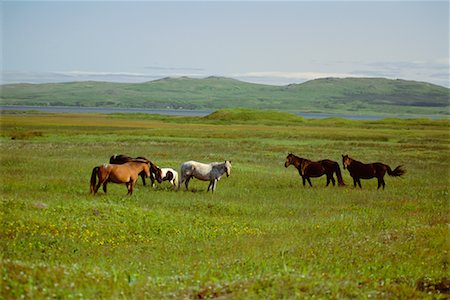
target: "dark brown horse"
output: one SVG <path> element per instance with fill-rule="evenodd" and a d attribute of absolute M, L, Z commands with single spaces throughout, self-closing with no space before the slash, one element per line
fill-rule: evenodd
<path fill-rule="evenodd" d="M 388 165 L 379 162 L 373 163 L 365 164 L 359 161 L 353 159 L 347 155 L 342 155 L 344 169 L 347 168 L 353 180 L 355 188 L 357 184 L 362 189 L 360 179 L 370 179 L 376 177 L 378 181 L 378 189 L 381 187 L 385 188 L 385 184 L 384 177 L 387 171 L 389 176 L 393 176 L 395 177 L 402 176 L 406 172 L 401 165 L 396 167 L 393 171 Z"/>
<path fill-rule="evenodd" d="M 100 186 L 103 185 L 103 190 L 106 194 L 107 190 L 107 182 L 118 183 L 122 183 L 126 184 L 128 191 L 128 195 L 131 195 L 137 180 L 140 173 L 143 172 L 148 176 L 150 175 L 149 168 L 149 161 L 143 161 L 135 160 L 122 164 L 106 164 L 99 166 L 93 168 L 90 181 L 90 189 L 91 193 L 96 194 Z M 98 177 L 98 184 L 96 181 Z"/>
<path fill-rule="evenodd" d="M 339 186 L 344 186 L 345 184 L 342 177 L 339 165 L 337 162 L 328 159 L 317 161 L 313 161 L 293 155 L 294 154 L 289 154 L 286 158 L 285 165 L 286 169 L 289 165 L 294 165 L 297 169 L 303 181 L 304 187 L 307 180 L 309 184 L 312 188 L 310 177 L 320 177 L 326 174 L 327 180 L 326 186 L 328 186 L 331 181 L 334 187 L 335 181 L 333 175 L 335 172 L 337 177 Z"/>
<path fill-rule="evenodd" d="M 150 174 L 151 175 L 147 176 L 143 170 L 139 175 L 141 176 L 144 187 L 146 184 L 145 179 L 146 177 L 150 177 L 151 182 L 153 187 L 155 179 L 160 183 L 162 182 L 162 172 L 160 168 L 145 157 L 138 157 L 134 158 L 127 155 L 120 154 L 118 155 L 114 155 L 110 157 L 110 164 L 123 164 L 128 162 L 137 161 L 146 161 L 149 163 L 150 167 Z"/>

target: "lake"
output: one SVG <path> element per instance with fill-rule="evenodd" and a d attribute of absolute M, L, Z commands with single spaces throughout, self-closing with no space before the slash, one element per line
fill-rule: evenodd
<path fill-rule="evenodd" d="M 179 116 L 205 116 L 213 112 L 212 110 L 177 110 L 173 109 L 163 110 L 154 109 L 132 108 L 113 108 L 91 107 L 54 106 L 18 106 L 0 105 L 0 109 L 3 113 L 7 113 L 7 111 L 36 111 L 52 113 L 142 113 Z M 314 118 L 316 119 L 334 117 L 357 120 L 377 120 L 394 116 L 375 115 L 349 114 L 337 114 L 315 113 L 294 113 L 305 118 Z M 417 118 L 420 116 L 395 116 L 397 118 Z"/>

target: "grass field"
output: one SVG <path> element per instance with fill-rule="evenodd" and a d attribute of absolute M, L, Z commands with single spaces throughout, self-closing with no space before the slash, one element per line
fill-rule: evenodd
<path fill-rule="evenodd" d="M 229 299 L 361 298 L 444 299 L 449 297 L 449 162 L 449 121 L 409 120 L 354 121 L 339 119 L 317 120 L 291 119 L 284 121 L 253 113 L 248 117 L 229 121 L 220 114 L 205 118 L 167 117 L 143 115 L 83 115 L 57 114 L 1 115 L 0 159 L 1 185 L 0 235 L 1 255 L 1 298 L 122 299 L 189 299 L 220 298 Z M 178 167 L 185 160 L 211 161 L 232 160 L 231 177 L 220 180 L 214 194 L 206 192 L 207 182 L 191 180 L 190 191 L 175 191 L 166 183 L 152 188 L 139 182 L 132 197 L 126 196 L 126 186 L 109 184 L 108 194 L 89 195 L 89 178 L 93 167 L 107 162 L 110 156 L 119 153 L 147 157 L 162 167 Z M 289 152 L 315 160 L 327 158 L 339 161 L 343 153 L 365 162 L 381 161 L 393 167 L 403 164 L 408 172 L 401 178 L 386 177 L 386 190 L 377 190 L 377 180 L 362 180 L 363 189 L 355 189 L 347 171 L 342 170 L 347 187 L 325 187 L 325 177 L 312 179 L 314 188 L 303 187 L 297 169 L 284 167 L 284 159 Z"/>

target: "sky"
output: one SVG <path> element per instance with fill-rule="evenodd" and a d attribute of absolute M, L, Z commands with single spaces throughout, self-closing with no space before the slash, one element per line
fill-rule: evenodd
<path fill-rule="evenodd" d="M 0 84 L 26 82 L 33 83 L 91 80 L 125 82 L 143 82 L 168 77 L 187 76 L 197 78 L 220 76 L 251 82 L 279 85 L 303 82 L 322 77 L 379 77 L 423 81 L 449 87 L 449 1 L 289 1 L 285 2 L 255 1 L 135 1 L 1 1 L 1 71 Z"/>

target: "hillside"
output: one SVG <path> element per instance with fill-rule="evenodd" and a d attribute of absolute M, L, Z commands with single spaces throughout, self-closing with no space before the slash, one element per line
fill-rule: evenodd
<path fill-rule="evenodd" d="M 211 110 L 236 107 L 292 111 L 334 113 L 389 113 L 427 115 L 447 115 L 449 106 L 449 89 L 444 87 L 422 82 L 376 78 L 348 78 L 342 79 L 332 78 L 318 79 L 299 84 L 293 84 L 285 86 L 276 86 L 248 83 L 228 78 L 212 77 L 201 79 L 183 77 L 179 78 L 166 78 L 149 82 L 133 84 L 127 83 L 92 82 L 79 82 L 40 84 L 14 84 L 1 86 L 1 105 L 32 105 L 110 107 L 140 107 L 150 109 L 206 109 Z"/>

